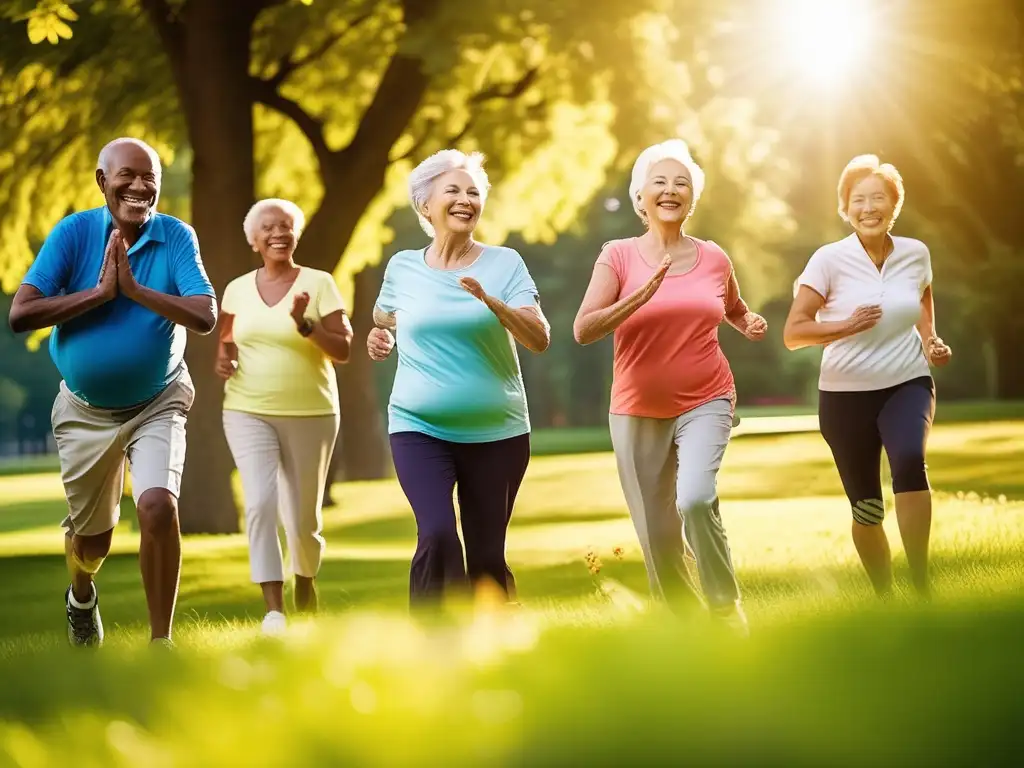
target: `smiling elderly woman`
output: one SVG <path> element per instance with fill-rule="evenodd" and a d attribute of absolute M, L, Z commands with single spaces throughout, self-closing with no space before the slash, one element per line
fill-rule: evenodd
<path fill-rule="evenodd" d="M 283 522 L 295 580 L 295 603 L 298 610 L 314 610 L 317 606 L 315 583 L 324 547 L 321 512 L 325 479 L 339 427 L 338 388 L 332 361 L 346 362 L 353 333 L 334 279 L 329 273 L 296 265 L 293 255 L 304 226 L 304 214 L 293 202 L 267 198 L 253 205 L 242 225 L 249 244 L 262 257 L 263 266 L 232 281 L 223 293 L 217 374 L 226 380 L 223 419 L 226 437 L 240 474 L 244 493 L 252 581 L 261 585 L 267 610 L 262 629 L 272 635 L 285 627 L 283 596 L 283 561 L 278 535 L 278 518 Z"/>
<path fill-rule="evenodd" d="M 610 428 L 621 484 L 642 548 L 653 594 L 683 608 L 700 602 L 687 572 L 680 516 L 712 614 L 745 633 L 746 622 L 720 512 L 715 482 L 731 434 L 736 390 L 730 367 L 718 343 L 718 328 L 724 320 L 752 340 L 764 338 L 766 322 L 744 304 L 730 259 L 718 245 L 686 235 L 683 228 L 703 191 L 704 175 L 682 140 L 672 140 L 646 149 L 635 162 L 629 191 L 635 211 L 648 229 L 643 236 L 609 242 L 600 255 L 574 325 L 576 340 L 586 345 L 614 332 L 614 367 L 610 414 Z"/>
<path fill-rule="evenodd" d="M 928 364 L 943 366 L 949 361 L 952 352 L 935 333 L 930 254 L 924 243 L 914 239 L 889 235 L 904 203 L 904 184 L 896 168 L 871 155 L 853 158 L 842 173 L 838 184 L 839 216 L 855 230 L 850 236 L 816 250 L 797 282 L 797 292 L 785 327 L 784 340 L 789 349 L 824 344 L 819 383 L 819 422 L 822 435 L 830 447 L 853 512 L 852 533 L 856 549 L 877 593 L 887 595 L 893 586 L 890 551 L 882 523 L 885 514 L 879 469 L 883 446 L 890 461 L 897 518 L 914 585 L 923 596 L 929 594 L 927 568 L 931 518 L 931 499 L 924 454 L 935 407 L 935 389 Z"/>
<path fill-rule="evenodd" d="M 533 352 L 543 352 L 549 345 L 549 326 L 539 306 L 537 289 L 521 257 L 513 249 L 479 244 L 472 237 L 486 201 L 489 183 L 479 155 L 444 149 L 427 159 L 412 172 L 409 182 L 410 200 L 425 232 L 433 238 L 427 248 L 397 252 L 388 262 L 367 343 L 371 359 L 383 361 L 398 343 L 398 365 L 388 409 L 390 439 L 397 476 L 416 517 L 418 537 L 410 574 L 410 599 L 413 606 L 437 604 L 448 591 L 468 585 L 491 582 L 509 599 L 515 598 L 514 579 L 505 559 L 505 537 L 514 502 L 530 458 L 530 422 L 515 340 Z M 452 492 L 456 486 L 465 546 L 465 563 L 456 523 Z"/>

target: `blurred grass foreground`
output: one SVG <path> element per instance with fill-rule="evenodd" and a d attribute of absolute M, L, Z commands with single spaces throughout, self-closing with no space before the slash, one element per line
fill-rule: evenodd
<path fill-rule="evenodd" d="M 388 481 L 338 486 L 339 507 L 326 512 L 327 555 L 320 581 L 325 612 L 314 620 L 295 620 L 281 641 L 259 636 L 259 592 L 248 583 L 244 536 L 190 538 L 186 542 L 175 652 L 153 652 L 145 646 L 144 609 L 131 519 L 124 520 L 99 583 L 109 642 L 96 653 L 64 648 L 61 596 L 66 577 L 59 552 L 60 482 L 52 472 L 0 477 L 0 578 L 5 586 L 0 637 L 0 766 L 647 765 L 1013 765 L 1020 748 L 1021 638 L 1024 634 L 1024 477 L 1024 421 L 990 421 L 950 421 L 937 426 L 929 458 L 936 496 L 933 560 L 936 598 L 930 605 L 913 601 L 904 589 L 888 604 L 873 599 L 849 541 L 849 516 L 826 448 L 817 434 L 742 437 L 732 444 L 721 479 L 722 508 L 745 596 L 753 636 L 743 641 L 699 618 L 684 622 L 648 605 L 642 561 L 607 452 L 535 458 L 509 535 L 509 553 L 525 609 L 501 610 L 482 604 L 429 625 L 406 615 L 407 565 L 416 530 L 397 485 Z M 898 552 L 894 514 L 884 523 Z M 897 554 L 897 579 L 905 581 L 905 561 Z"/>

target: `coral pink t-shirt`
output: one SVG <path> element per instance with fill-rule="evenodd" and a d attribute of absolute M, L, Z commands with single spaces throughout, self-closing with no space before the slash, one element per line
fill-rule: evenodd
<path fill-rule="evenodd" d="M 731 294 L 729 286 L 733 270 L 731 261 L 722 249 L 712 242 L 693 239 L 697 247 L 697 261 L 686 273 L 668 274 L 652 298 L 617 328 L 614 334 L 614 370 L 610 410 L 612 414 L 659 418 L 674 418 L 713 400 L 725 398 L 735 401 L 735 384 L 729 364 L 719 344 L 718 328 L 739 296 Z M 619 299 L 633 293 L 648 281 L 655 270 L 641 255 L 636 237 L 607 243 L 597 261 L 613 269 L 619 280 Z"/>

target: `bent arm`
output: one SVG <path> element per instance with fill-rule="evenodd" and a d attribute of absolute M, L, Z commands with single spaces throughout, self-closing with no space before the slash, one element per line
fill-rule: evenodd
<path fill-rule="evenodd" d="M 727 323 L 741 333 L 747 332 L 749 308 L 742 298 L 735 271 L 730 276 L 727 288 L 725 301 L 727 309 L 725 317 Z"/>
<path fill-rule="evenodd" d="M 140 285 L 129 297 L 141 305 L 172 322 L 198 334 L 205 335 L 213 331 L 217 323 L 217 306 L 215 297 L 202 294 L 182 297 L 165 294 Z"/>
<path fill-rule="evenodd" d="M 591 280 L 573 325 L 575 340 L 583 346 L 596 342 L 614 331 L 646 302 L 643 287 L 616 301 L 620 290 L 619 280 L 613 268 L 603 263 L 599 262 L 595 265 Z"/>
<path fill-rule="evenodd" d="M 513 336 L 518 342 L 532 352 L 541 354 L 550 346 L 550 326 L 539 305 L 530 306 L 514 309 L 495 297 L 486 296 L 485 302 L 501 323 Z"/>
<path fill-rule="evenodd" d="M 923 292 L 921 300 L 921 315 L 916 325 L 922 339 L 926 344 L 930 338 L 937 336 L 935 321 L 934 299 L 931 285 L 928 285 Z"/>
<path fill-rule="evenodd" d="M 98 288 L 94 288 L 69 294 L 47 297 L 37 288 L 28 284 L 22 284 L 14 296 L 9 315 L 9 326 L 14 333 L 33 331 L 58 325 L 81 315 L 109 301 L 103 296 Z"/>
<path fill-rule="evenodd" d="M 396 314 L 393 312 L 386 312 L 378 306 L 374 306 L 373 313 L 373 322 L 376 327 L 383 328 L 393 332 L 397 326 Z"/>
<path fill-rule="evenodd" d="M 824 322 L 816 320 L 816 314 L 825 304 L 825 298 L 806 285 L 801 285 L 792 305 L 784 329 L 784 342 L 788 350 L 795 350 L 810 346 L 825 344 L 844 338 L 849 335 L 849 325 L 847 321 L 838 321 Z"/>
<path fill-rule="evenodd" d="M 222 311 L 218 319 L 218 326 L 219 330 L 218 341 L 218 350 L 217 354 L 219 359 L 225 359 L 233 361 L 237 361 L 238 357 L 238 351 L 233 339 L 233 325 L 234 315 Z"/>
<path fill-rule="evenodd" d="M 354 333 L 347 314 L 341 309 L 324 316 L 319 322 L 313 322 L 313 329 L 308 338 L 327 356 L 333 361 L 339 363 L 346 363 L 349 359 L 351 352 L 351 344 Z"/>

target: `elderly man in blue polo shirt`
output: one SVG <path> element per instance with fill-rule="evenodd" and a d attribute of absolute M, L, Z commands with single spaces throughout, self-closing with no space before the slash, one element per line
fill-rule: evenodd
<path fill-rule="evenodd" d="M 195 394 L 184 359 L 186 329 L 205 335 L 216 326 L 216 296 L 203 267 L 195 232 L 180 220 L 156 212 L 162 169 L 156 152 L 142 141 L 126 138 L 110 142 L 99 155 L 96 179 L 107 205 L 67 216 L 52 230 L 14 298 L 8 320 L 13 331 L 24 332 L 53 326 L 49 352 L 63 378 L 51 415 L 68 505 L 66 551 L 71 583 L 65 596 L 69 641 L 74 645 L 99 645 L 104 637 L 94 577 L 109 552 L 123 491 L 125 458 L 129 463 L 141 534 L 140 566 L 148 604 L 152 641 L 169 645 L 181 563 L 177 502 L 185 456 L 185 422 Z"/>

